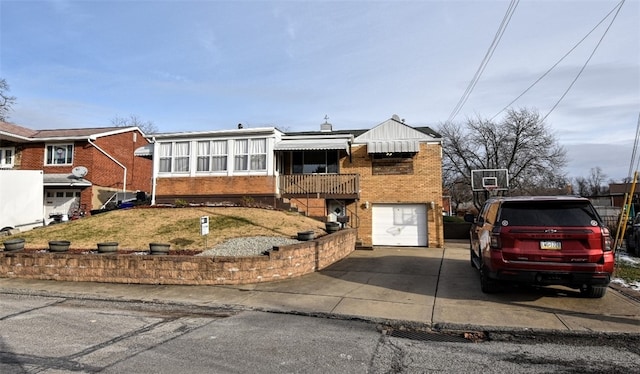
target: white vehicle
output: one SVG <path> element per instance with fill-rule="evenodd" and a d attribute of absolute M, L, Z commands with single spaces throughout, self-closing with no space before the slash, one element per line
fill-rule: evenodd
<path fill-rule="evenodd" d="M 0 231 L 4 231 L 14 229 L 18 229 L 24 231 L 40 226 L 44 226 L 44 188 L 43 171 L 39 170 L 0 170 Z"/>

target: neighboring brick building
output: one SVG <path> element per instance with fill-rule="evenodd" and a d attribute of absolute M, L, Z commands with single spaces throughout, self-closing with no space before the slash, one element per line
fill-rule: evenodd
<path fill-rule="evenodd" d="M 631 199 L 633 211 L 632 212 L 636 213 L 640 213 L 640 185 L 631 183 L 609 183 L 609 196 L 606 196 L 607 200 L 611 201 L 607 205 L 620 208 L 624 208 L 625 204 L 633 187 L 633 194 Z"/>
<path fill-rule="evenodd" d="M 442 144 L 440 135 L 428 127 L 409 127 L 397 115 L 369 130 L 346 130 L 334 131 L 329 123 L 322 124 L 320 131 L 284 133 L 273 127 L 238 129 L 221 131 L 154 134 L 153 145 L 142 147 L 135 152 L 139 156 L 152 157 L 154 161 L 152 204 L 172 204 L 179 200 L 190 203 L 209 204 L 257 204 L 280 208 L 290 204 L 310 216 L 329 221 L 338 221 L 357 230 L 359 244 L 363 246 L 391 245 L 406 246 L 440 246 L 444 245 L 442 219 Z"/>
<path fill-rule="evenodd" d="M 44 170 L 44 218 L 50 221 L 49 216 L 60 214 L 73 217 L 99 208 L 118 193 L 122 196 L 135 196 L 136 191 L 151 192 L 151 160 L 134 156 L 134 150 L 150 143 L 137 127 L 115 127 L 53 130 L 33 130 L 0 121 L 0 169 L 35 170 Z"/>

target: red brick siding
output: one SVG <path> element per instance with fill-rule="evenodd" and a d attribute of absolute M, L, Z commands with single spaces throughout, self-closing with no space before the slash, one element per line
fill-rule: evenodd
<path fill-rule="evenodd" d="M 276 181 L 274 176 L 204 176 L 200 177 L 181 177 L 157 178 L 156 195 L 160 198 L 164 195 L 178 196 L 187 195 L 193 196 L 236 195 L 240 196 L 261 195 L 274 195 L 276 188 Z"/>
<path fill-rule="evenodd" d="M 29 170 L 42 170 L 46 173 L 70 173 L 74 166 L 86 166 L 89 172 L 85 178 L 89 180 L 95 185 L 106 187 L 123 188 L 124 169 L 86 141 L 75 141 L 74 146 L 73 165 L 45 166 L 44 162 L 46 144 L 56 144 L 52 142 L 42 143 L 32 143 L 22 146 L 20 161 L 21 159 L 20 169 Z M 127 168 L 127 190 L 138 190 L 151 191 L 151 180 L 152 160 L 133 156 L 135 149 L 149 143 L 139 132 L 135 143 L 133 140 L 133 132 L 128 132 L 99 138 L 93 142 Z M 61 144 L 66 142 L 55 142 Z"/>
<path fill-rule="evenodd" d="M 70 174 L 74 166 L 86 166 L 89 173 L 84 177 L 93 184 L 92 188 L 83 189 L 81 197 L 81 204 L 86 204 L 87 209 L 97 209 L 98 207 L 92 205 L 92 195 L 103 187 L 119 190 L 123 189 L 124 175 L 124 169 L 87 141 L 73 141 L 74 147 L 73 164 L 60 166 L 45 166 L 45 147 L 49 144 L 67 144 L 71 142 L 62 142 L 31 143 L 19 146 L 20 158 L 20 169 L 27 170 L 42 170 L 47 174 Z M 98 138 L 94 143 L 125 166 L 127 170 L 126 189 L 132 191 L 140 190 L 151 193 L 152 160 L 134 156 L 135 149 L 150 143 L 138 132 L 134 143 L 133 131 L 124 133 Z"/>
<path fill-rule="evenodd" d="M 290 200 L 290 203 L 301 211 L 305 211 L 308 216 L 313 217 L 321 218 L 325 219 L 327 215 L 326 200 L 324 199 L 308 198 L 310 199 L 300 198 L 295 198 Z"/>
<path fill-rule="evenodd" d="M 94 143 L 103 150 L 117 160 L 127 168 L 127 184 L 126 189 L 130 191 L 140 190 L 150 192 L 151 190 L 152 160 L 134 156 L 134 150 L 150 143 L 139 133 L 127 132 L 98 138 Z M 92 155 L 93 161 L 92 165 L 94 172 L 90 177 L 92 183 L 105 187 L 111 187 L 122 188 L 123 176 L 123 169 L 109 158 L 94 147 L 87 144 Z"/>

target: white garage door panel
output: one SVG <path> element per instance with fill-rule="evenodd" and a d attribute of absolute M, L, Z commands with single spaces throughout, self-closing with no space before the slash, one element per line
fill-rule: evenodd
<path fill-rule="evenodd" d="M 374 204 L 372 208 L 373 221 L 372 234 L 372 239 L 373 245 L 406 246 L 427 246 L 428 241 L 426 208 L 426 204 Z"/>

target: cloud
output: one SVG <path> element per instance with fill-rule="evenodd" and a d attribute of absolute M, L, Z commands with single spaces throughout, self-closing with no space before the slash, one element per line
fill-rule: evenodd
<path fill-rule="evenodd" d="M 570 177 L 588 177 L 592 168 L 601 167 L 604 173 L 610 179 L 619 181 L 628 176 L 630 167 L 632 171 L 637 170 L 637 165 L 631 161 L 631 156 L 633 147 L 631 141 L 627 141 L 617 144 L 587 143 L 571 144 L 565 145 L 569 161 L 567 169 Z"/>

